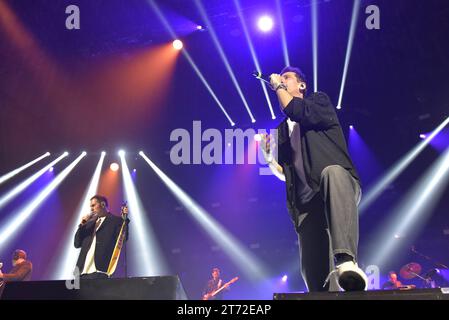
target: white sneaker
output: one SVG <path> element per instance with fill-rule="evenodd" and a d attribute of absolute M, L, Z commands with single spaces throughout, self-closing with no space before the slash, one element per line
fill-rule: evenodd
<path fill-rule="evenodd" d="M 367 290 L 368 279 L 363 270 L 359 268 L 357 264 L 352 261 L 348 261 L 341 264 L 336 267 L 338 284 L 343 290 L 348 291 L 363 291 Z"/>

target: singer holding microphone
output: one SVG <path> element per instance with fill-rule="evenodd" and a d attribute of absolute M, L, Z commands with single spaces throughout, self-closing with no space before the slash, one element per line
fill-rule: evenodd
<path fill-rule="evenodd" d="M 127 206 L 122 206 L 122 218 L 109 213 L 107 197 L 96 195 L 90 199 L 90 205 L 91 213 L 82 217 L 81 222 L 75 235 L 74 242 L 75 248 L 81 248 L 76 266 L 82 279 L 92 279 L 109 278 L 115 270 L 116 263 L 119 257 L 121 246 L 128 238 L 128 227 L 129 219 L 127 218 L 128 210 Z"/>
<path fill-rule="evenodd" d="M 328 96 L 322 92 L 315 92 L 306 97 L 307 81 L 300 68 L 286 67 L 278 74 L 273 74 L 269 77 L 270 85 L 276 93 L 282 112 L 286 117 L 277 128 L 277 137 L 264 135 L 261 144 L 265 158 L 274 174 L 287 184 L 287 207 L 297 232 L 300 245 L 301 273 L 309 291 L 354 291 L 367 289 L 367 276 L 357 265 L 358 229 L 358 206 L 361 196 L 360 180 L 350 157 L 342 130 L 335 110 Z M 277 154 L 273 151 L 276 144 Z"/>

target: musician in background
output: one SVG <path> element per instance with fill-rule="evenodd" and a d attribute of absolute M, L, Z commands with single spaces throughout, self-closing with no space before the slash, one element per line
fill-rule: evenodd
<path fill-rule="evenodd" d="M 77 267 L 82 279 L 96 279 L 107 278 L 112 274 L 108 274 L 110 263 L 114 253 L 116 244 L 122 228 L 124 219 L 109 213 L 107 197 L 96 195 L 90 199 L 90 205 L 91 213 L 83 217 L 74 238 L 74 244 L 75 248 L 81 248 L 77 263 Z M 126 218 L 125 242 L 128 237 L 128 227 L 129 219 Z M 126 206 L 122 208 L 122 215 L 128 215 L 128 209 Z"/>
<path fill-rule="evenodd" d="M 389 279 L 382 287 L 383 290 L 397 290 L 395 289 L 402 290 L 409 290 L 414 289 L 417 287 L 414 285 L 407 285 L 398 280 L 398 277 L 395 271 L 390 271 L 389 274 Z"/>
<path fill-rule="evenodd" d="M 4 281 L 4 282 L 23 281 L 28 281 L 31 279 L 32 271 L 32 263 L 27 259 L 27 255 L 25 251 L 19 249 L 14 251 L 12 259 L 12 263 L 13 267 L 9 273 L 3 273 L 0 269 L 0 283 Z"/>
<path fill-rule="evenodd" d="M 203 291 L 202 296 L 203 294 L 203 300 L 222 300 L 223 298 L 223 291 L 225 290 L 229 290 L 229 284 L 224 284 L 223 280 L 220 277 L 220 269 L 218 268 L 213 268 L 212 271 L 212 277 L 213 278 L 208 281 L 206 286 Z M 221 291 L 214 295 L 214 292 L 223 287 L 224 287 Z"/>
<path fill-rule="evenodd" d="M 388 281 L 383 284 L 382 289 L 384 290 L 388 290 L 397 289 L 402 286 L 402 284 L 398 279 L 398 277 L 395 271 L 390 271 Z"/>

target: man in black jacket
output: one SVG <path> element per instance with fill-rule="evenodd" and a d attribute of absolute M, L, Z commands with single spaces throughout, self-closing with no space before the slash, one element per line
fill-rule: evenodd
<path fill-rule="evenodd" d="M 327 95 L 321 92 L 317 92 L 305 98 L 307 84 L 303 74 L 299 68 L 287 67 L 279 74 L 270 75 L 271 86 L 276 92 L 283 113 L 287 116 L 277 129 L 277 162 L 273 153 L 273 143 L 270 136 L 265 135 L 262 147 L 266 159 L 275 175 L 287 183 L 287 206 L 300 242 L 301 272 L 309 291 L 333 291 L 341 289 L 348 291 L 367 289 L 367 277 L 357 264 L 358 228 L 358 214 L 357 207 L 361 197 L 360 181 L 348 152 L 344 136 L 334 108 Z"/>
<path fill-rule="evenodd" d="M 91 213 L 83 217 L 74 238 L 74 244 L 75 248 L 81 248 L 77 263 L 77 267 L 82 279 L 88 279 L 109 278 L 107 272 L 116 243 L 123 223 L 123 219 L 112 214 L 108 210 L 108 201 L 105 196 L 95 195 L 90 200 Z M 130 220 L 126 219 L 126 231 L 125 241 L 128 237 L 128 228 L 127 226 Z M 126 206 L 123 213 L 128 214 Z"/>
<path fill-rule="evenodd" d="M 218 268 L 213 268 L 212 271 L 212 277 L 207 283 L 204 289 L 203 288 L 202 299 L 205 300 L 222 300 L 223 298 L 223 291 L 219 292 L 219 293 L 212 296 L 212 294 L 222 287 L 224 285 L 223 281 L 220 277 L 220 269 Z M 225 289 L 226 289 L 230 288 L 227 285 Z"/>

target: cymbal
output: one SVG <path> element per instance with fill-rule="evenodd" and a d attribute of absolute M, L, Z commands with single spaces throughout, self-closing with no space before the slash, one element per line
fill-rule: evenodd
<path fill-rule="evenodd" d="M 412 262 L 403 266 L 400 271 L 400 276 L 405 279 L 411 279 L 417 276 L 422 271 L 422 267 L 417 263 Z"/>

